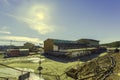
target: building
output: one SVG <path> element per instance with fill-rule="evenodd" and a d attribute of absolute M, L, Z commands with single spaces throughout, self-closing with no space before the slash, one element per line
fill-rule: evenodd
<path fill-rule="evenodd" d="M 4 55 L 4 57 L 12 57 L 25 56 L 29 55 L 29 49 L 7 49 Z"/>
<path fill-rule="evenodd" d="M 98 40 L 88 39 L 82 39 L 75 41 L 64 40 L 54 39 L 48 39 L 44 41 L 44 52 L 48 54 L 60 57 L 60 56 L 63 57 L 69 57 L 69 58 L 82 56 L 94 54 L 103 52 L 104 49 L 99 48 L 99 42 Z"/>
<path fill-rule="evenodd" d="M 80 39 L 76 41 L 87 45 L 87 47 L 99 47 L 99 41 L 98 40 L 88 39 Z"/>
<path fill-rule="evenodd" d="M 69 49 L 77 49 L 82 48 L 86 46 L 86 44 L 82 43 L 79 42 L 79 43 L 76 41 L 63 40 L 55 39 L 48 39 L 44 41 L 44 49 L 45 53 L 50 52 L 57 51 L 61 51 Z"/>

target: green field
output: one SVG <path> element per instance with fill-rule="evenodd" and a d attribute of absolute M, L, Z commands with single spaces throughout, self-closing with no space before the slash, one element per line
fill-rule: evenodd
<path fill-rule="evenodd" d="M 43 56 L 41 56 L 41 59 L 45 59 L 44 62 L 43 60 L 41 65 L 43 68 L 42 72 L 43 74 L 43 78 L 44 76 L 45 80 L 57 80 L 56 77 L 57 76 L 59 76 L 65 72 L 67 68 L 72 67 L 76 65 L 83 63 L 81 62 L 76 61 L 74 62 L 69 62 L 65 63 L 56 61 L 51 59 L 46 58 Z M 4 59 L 4 57 L 3 59 L 1 54 L 0 56 L 0 63 L 2 63 L 9 66 L 16 68 L 20 68 L 24 69 L 25 68 L 33 70 L 37 75 L 38 71 L 38 69 L 37 71 L 39 64 L 38 62 L 33 62 L 34 58 L 40 58 L 40 55 L 34 55 L 25 57 L 21 57 L 7 58 Z M 66 76 L 64 75 L 60 77 L 61 79 L 62 80 L 66 80 Z M 6 74 L 0 74 L 0 76 L 4 76 L 3 75 L 8 77 L 8 75 Z M 0 69 L 4 69 L 5 68 L 4 66 L 0 66 Z M 67 78 L 67 80 L 72 80 L 71 78 Z M 9 71 L 8 72 L 9 74 Z"/>

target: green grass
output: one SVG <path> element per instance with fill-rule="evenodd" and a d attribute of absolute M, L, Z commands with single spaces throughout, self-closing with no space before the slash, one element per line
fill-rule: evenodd
<path fill-rule="evenodd" d="M 2 59 L 4 55 L 2 54 L 0 54 L 0 59 Z"/>
<path fill-rule="evenodd" d="M 50 75 L 60 75 L 66 72 L 65 72 L 68 68 L 75 67 L 76 65 L 81 64 L 80 62 L 76 61 L 75 62 L 62 63 L 62 62 L 53 61 L 53 60 L 47 60 L 47 61 L 42 63 L 42 66 L 44 69 L 42 70 L 42 73 L 47 73 L 49 75 L 50 74 Z M 54 76 L 47 76 L 45 75 L 44 77 L 45 77 L 46 80 L 56 80 L 56 79 L 54 79 L 55 77 Z M 66 76 L 64 75 L 61 78 L 61 80 L 66 80 Z M 67 80 L 73 80 L 74 79 L 68 78 Z M 52 79 L 51 79 L 52 78 Z M 64 78 L 65 78 L 65 79 Z"/>
<path fill-rule="evenodd" d="M 65 63 L 59 62 L 52 60 L 48 59 L 43 56 L 41 56 L 43 58 L 45 58 L 45 60 L 46 61 L 43 61 L 41 65 L 43 68 L 42 73 L 46 74 L 48 75 L 44 75 L 42 76 L 46 79 L 44 80 L 57 80 L 53 78 L 55 78 L 55 76 L 48 76 L 51 75 L 59 75 L 63 74 L 66 70 L 68 68 L 72 66 L 72 67 L 78 64 L 78 61 Z M 32 69 L 36 72 L 34 73 L 38 73 L 38 70 L 37 69 L 39 65 L 38 63 L 34 63 L 28 60 L 25 59 L 27 58 L 40 57 L 40 56 L 38 55 L 34 55 L 32 56 L 22 57 L 8 58 L 4 59 L 0 58 L 0 63 L 2 63 L 12 67 L 19 68 L 27 68 Z M 65 78 L 65 75 L 61 77 L 61 80 L 65 80 L 67 80 L 63 78 Z M 66 79 L 69 80 L 73 80 L 70 78 Z M 3 68 L 3 66 L 0 66 L 0 68 Z"/>

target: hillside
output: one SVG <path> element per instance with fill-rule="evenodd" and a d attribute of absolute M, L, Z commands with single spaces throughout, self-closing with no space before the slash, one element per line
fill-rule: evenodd
<path fill-rule="evenodd" d="M 77 66 L 73 68 L 70 69 L 66 72 L 67 76 L 71 77 L 76 80 L 119 80 L 120 78 L 120 53 L 111 53 L 104 56 L 100 57 L 99 57 L 90 61 L 89 61 L 85 63 L 81 65 L 83 66 Z"/>
<path fill-rule="evenodd" d="M 103 44 L 101 44 L 101 46 L 114 47 L 120 47 L 120 41 L 116 41 L 114 42 Z"/>

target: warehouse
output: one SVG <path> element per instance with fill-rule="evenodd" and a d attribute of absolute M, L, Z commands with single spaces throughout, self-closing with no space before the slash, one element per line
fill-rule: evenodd
<path fill-rule="evenodd" d="M 77 40 L 78 44 L 79 42 L 87 45 L 87 47 L 99 47 L 99 41 L 98 40 L 88 39 L 81 39 Z"/>
<path fill-rule="evenodd" d="M 44 41 L 44 49 L 45 53 L 49 52 L 58 51 L 63 51 L 69 49 L 75 49 L 84 48 L 86 45 L 84 43 L 80 43 L 79 41 L 79 43 L 75 41 L 64 40 L 54 39 L 48 39 Z"/>
<path fill-rule="evenodd" d="M 68 58 L 68 56 L 73 57 L 75 57 L 87 55 L 94 53 L 96 53 L 96 51 L 99 46 L 99 41 L 98 40 L 88 39 L 82 39 L 74 41 L 66 40 L 52 39 L 48 39 L 44 41 L 44 51 L 47 55 L 48 54 L 56 56 L 63 56 L 63 57 L 67 56 Z"/>

